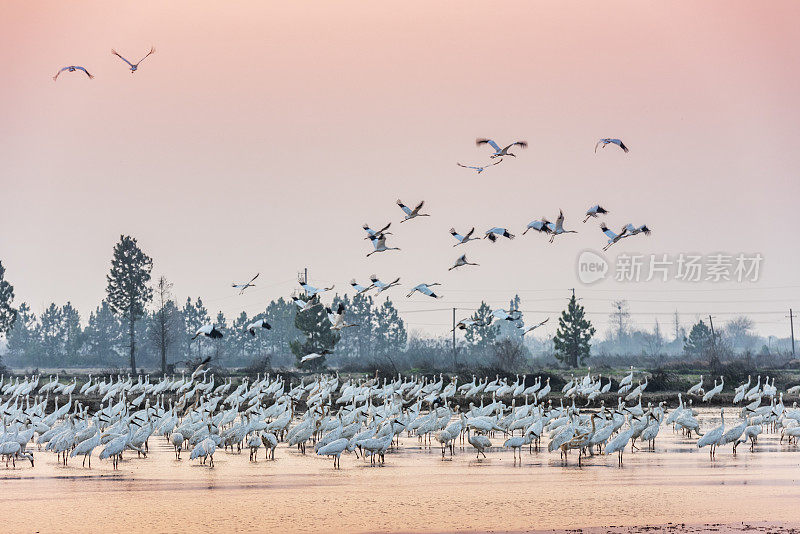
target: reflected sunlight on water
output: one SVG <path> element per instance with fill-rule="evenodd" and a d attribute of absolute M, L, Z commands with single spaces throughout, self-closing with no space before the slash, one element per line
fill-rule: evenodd
<path fill-rule="evenodd" d="M 343 455 L 341 471 L 334 470 L 330 460 L 278 445 L 275 461 L 265 461 L 263 448 L 258 463 L 248 462 L 248 454 L 217 452 L 213 469 L 189 461 L 187 452 L 179 462 L 164 438 L 150 438 L 151 453 L 146 460 L 128 452 L 118 472 L 112 472 L 110 462 L 94 459 L 91 470 L 83 468 L 79 459 L 72 458 L 68 467 L 59 466 L 54 455 L 39 451 L 35 469 L 20 461 L 16 470 L 0 468 L 0 521 L 4 532 L 80 532 L 268 531 L 282 532 L 447 531 L 515 531 L 592 526 L 755 521 L 800 522 L 800 456 L 797 445 L 779 444 L 777 435 L 761 434 L 755 454 L 742 444 L 734 458 L 730 446 L 721 447 L 713 464 L 705 450 L 664 426 L 656 442 L 656 452 L 626 452 L 624 469 L 618 468 L 616 456 L 587 458 L 579 469 L 573 453 L 566 467 L 556 453 L 545 452 L 523 453 L 522 462 L 514 462 L 510 451 L 492 449 L 486 460 L 477 461 L 471 446 L 457 448 L 453 460 L 442 461 L 440 448 L 421 448 L 417 438 L 403 437 L 400 449 L 387 454 L 385 467 L 373 467 L 352 455 Z M 704 414 L 703 428 L 716 424 L 711 414 Z M 497 434 L 491 441 L 500 446 L 505 438 Z"/>

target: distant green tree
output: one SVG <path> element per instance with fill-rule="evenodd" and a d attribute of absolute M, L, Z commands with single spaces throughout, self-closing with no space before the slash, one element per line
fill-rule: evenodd
<path fill-rule="evenodd" d="M 714 350 L 715 339 L 713 338 L 711 329 L 701 320 L 691 328 L 689 335 L 684 341 L 684 352 L 688 355 L 703 358 L 707 358 L 711 363 L 715 363 L 716 357 Z"/>
<path fill-rule="evenodd" d="M 4 334 L 10 330 L 14 323 L 17 316 L 17 310 L 11 306 L 14 298 L 14 289 L 12 285 L 4 279 L 5 269 L 0 260 L 0 334 Z"/>
<path fill-rule="evenodd" d="M 212 348 L 214 360 L 218 366 L 222 366 L 228 352 L 228 349 L 233 346 L 233 337 L 228 328 L 227 320 L 223 312 L 219 310 L 214 323 L 217 328 L 222 331 L 224 336 L 222 339 L 208 340 L 212 342 Z"/>
<path fill-rule="evenodd" d="M 379 350 L 385 353 L 398 352 L 403 350 L 406 346 L 408 337 L 404 322 L 400 317 L 398 311 L 394 306 L 391 300 L 387 297 L 385 301 L 378 307 L 375 331 L 376 344 Z"/>
<path fill-rule="evenodd" d="M 38 361 L 39 357 L 40 345 L 36 330 L 37 328 L 37 318 L 31 311 L 27 303 L 24 302 L 19 305 L 17 312 L 17 318 L 13 326 L 7 334 L 8 349 L 10 354 L 19 362 L 24 365 Z"/>
<path fill-rule="evenodd" d="M 563 311 L 559 319 L 559 327 L 553 339 L 555 351 L 555 358 L 570 367 L 578 367 L 584 359 L 588 358 L 590 350 L 590 341 L 595 332 L 594 328 L 586 318 L 583 306 L 579 305 L 574 293 L 568 304 L 567 309 Z"/>
<path fill-rule="evenodd" d="M 498 325 L 492 323 L 492 311 L 486 302 L 482 301 L 478 309 L 469 319 L 477 321 L 477 324 L 466 328 L 465 333 L 465 340 L 478 349 L 484 349 L 493 344 L 498 335 L 499 331 Z"/>
<path fill-rule="evenodd" d="M 92 363 L 103 365 L 117 365 L 120 356 L 119 351 L 123 338 L 123 328 L 121 323 L 110 307 L 107 301 L 103 300 L 100 305 L 90 314 L 87 326 L 84 332 L 86 340 L 86 349 Z"/>
<path fill-rule="evenodd" d="M 290 343 L 291 349 L 297 360 L 297 368 L 320 369 L 325 367 L 325 356 L 302 363 L 301 359 L 308 354 L 316 352 L 333 351 L 340 338 L 340 334 L 330 329 L 330 322 L 323 306 L 316 306 L 308 310 L 295 312 L 295 327 L 307 337 L 303 341 L 295 340 Z"/>
<path fill-rule="evenodd" d="M 276 301 L 271 301 L 264 312 L 263 316 L 272 327 L 267 336 L 261 336 L 262 343 L 267 343 L 272 352 L 287 354 L 291 351 L 290 346 L 291 341 L 295 340 L 300 333 L 295 326 L 295 315 L 297 307 L 292 301 L 286 300 L 281 297 Z"/>
<path fill-rule="evenodd" d="M 136 373 L 135 346 L 135 324 L 145 313 L 145 307 L 152 297 L 153 291 L 147 284 L 150 280 L 153 263 L 151 258 L 140 249 L 135 238 L 123 235 L 114 247 L 111 268 L 107 278 L 107 299 L 113 312 L 127 321 L 128 329 L 130 356 L 130 365 L 132 373 Z"/>
<path fill-rule="evenodd" d="M 183 312 L 186 340 L 187 353 L 191 352 L 193 346 L 195 353 L 195 358 L 200 358 L 205 341 L 205 336 L 198 336 L 193 342 L 191 339 L 199 328 L 211 321 L 207 310 L 204 306 L 200 297 L 197 297 L 195 303 L 192 303 L 191 298 L 187 298 L 186 303 L 182 311 Z"/>
<path fill-rule="evenodd" d="M 79 311 L 72 306 L 71 302 L 67 302 L 61 309 L 60 317 L 62 322 L 60 328 L 62 339 L 63 355 L 65 363 L 76 364 L 80 361 L 80 352 L 84 344 L 84 338 Z"/>
<path fill-rule="evenodd" d="M 63 349 L 62 326 L 61 308 L 51 303 L 47 309 L 41 314 L 36 335 L 39 339 L 41 344 L 41 349 L 36 364 L 39 368 L 43 367 L 46 363 L 52 366 L 63 364 Z"/>

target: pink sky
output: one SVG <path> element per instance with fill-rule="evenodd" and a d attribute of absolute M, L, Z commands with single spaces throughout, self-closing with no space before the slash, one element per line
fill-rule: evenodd
<path fill-rule="evenodd" d="M 349 278 L 401 276 L 406 284 L 441 281 L 444 299 L 432 302 L 391 294 L 405 311 L 476 306 L 484 297 L 499 305 L 519 291 L 525 310 L 560 310 L 570 287 L 578 287 L 593 318 L 604 331 L 611 298 L 627 297 L 639 325 L 650 326 L 656 314 L 680 310 L 687 325 L 699 314 L 715 313 L 723 323 L 732 313 L 751 312 L 763 334 L 789 335 L 785 309 L 800 306 L 798 222 L 800 111 L 800 41 L 795 28 L 800 6 L 795 2 L 501 2 L 108 2 L 10 2 L 0 23 L 1 101 L 0 256 L 18 297 L 38 312 L 50 302 L 72 301 L 86 317 L 103 297 L 112 248 L 121 233 L 134 235 L 155 261 L 154 275 L 167 274 L 178 298 L 201 295 L 212 312 L 258 312 L 268 300 L 291 292 L 296 271 L 308 266 L 314 283 L 335 282 L 343 291 Z M 574 273 L 578 253 L 605 244 L 596 222 L 580 224 L 582 212 L 598 201 L 610 210 L 608 224 L 647 223 L 655 232 L 624 241 L 610 253 L 762 253 L 763 269 L 758 284 L 618 284 L 612 280 L 582 289 Z M 549 245 L 543 235 L 530 235 L 494 245 L 484 242 L 453 250 L 448 228 L 507 226 L 520 235 L 528 221 L 561 209 L 567 214 L 567 226 L 581 231 Z M 431 217 L 397 226 L 393 243 L 404 251 L 367 259 L 361 224 L 400 220 L 397 197 L 411 204 L 424 198 Z M 531 147 L 480 176 L 455 166 L 485 161 L 489 149 L 474 147 L 476 136 L 505 140 L 527 139 Z M 404 314 L 413 329 L 444 333 L 451 314 L 446 311 Z M 158 51 L 133 76 L 109 50 L 140 58 L 153 44 Z M 632 150 L 627 156 L 611 148 L 594 155 L 594 142 L 604 136 L 621 137 Z M 260 270 L 258 290 L 240 298 L 227 286 Z M 96 77 L 93 81 L 75 73 L 50 80 L 62 65 L 84 64 Z M 446 272 L 460 251 L 482 265 L 472 270 Z"/>

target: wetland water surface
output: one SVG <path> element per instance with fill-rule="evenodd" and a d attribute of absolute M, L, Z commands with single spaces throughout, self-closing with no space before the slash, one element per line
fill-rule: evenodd
<path fill-rule="evenodd" d="M 618 467 L 616 456 L 587 458 L 579 469 L 573 452 L 566 467 L 557 454 L 544 451 L 522 454 L 522 461 L 513 462 L 511 451 L 494 449 L 478 462 L 470 445 L 458 447 L 452 460 L 442 461 L 439 447 L 422 448 L 416 437 L 402 437 L 400 448 L 387 454 L 385 467 L 374 467 L 352 455 L 342 455 L 342 470 L 334 470 L 330 459 L 314 456 L 310 446 L 306 456 L 280 443 L 273 461 L 265 461 L 263 447 L 257 463 L 249 463 L 247 450 L 239 454 L 217 451 L 213 470 L 190 460 L 186 450 L 178 462 L 164 438 L 150 438 L 150 456 L 140 459 L 129 451 L 116 473 L 109 462 L 93 459 L 91 470 L 81 467 L 81 458 L 71 458 L 67 468 L 58 464 L 54 454 L 36 451 L 36 467 L 20 461 L 15 469 L 0 467 L 0 524 L 3 532 L 309 532 L 367 532 L 532 531 L 594 527 L 591 532 L 628 532 L 627 526 L 665 525 L 656 531 L 677 532 L 689 527 L 666 527 L 667 523 L 695 525 L 691 531 L 785 531 L 800 524 L 800 449 L 795 445 L 779 444 L 777 434 L 762 433 L 754 453 L 743 443 L 733 457 L 730 445 L 720 448 L 712 463 L 706 449 L 698 450 L 694 442 L 663 427 L 656 441 L 656 452 L 625 452 L 623 469 Z M 701 428 L 712 428 L 720 417 L 704 412 Z M 498 434 L 491 441 L 500 447 L 505 438 Z"/>

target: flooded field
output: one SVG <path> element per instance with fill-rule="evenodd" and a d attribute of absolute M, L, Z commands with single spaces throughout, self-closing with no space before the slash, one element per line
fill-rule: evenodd
<path fill-rule="evenodd" d="M 776 434 L 762 433 L 754 453 L 744 444 L 733 457 L 730 445 L 720 449 L 712 463 L 706 449 L 698 451 L 694 440 L 685 439 L 665 426 L 656 442 L 656 452 L 626 450 L 624 468 L 618 468 L 616 456 L 589 457 L 579 469 L 573 453 L 566 467 L 557 454 L 544 451 L 523 454 L 521 462 L 513 460 L 511 451 L 495 448 L 478 462 L 470 444 L 458 446 L 454 458 L 442 461 L 439 447 L 423 448 L 415 437 L 402 437 L 400 447 L 389 452 L 384 467 L 373 467 L 352 455 L 343 455 L 340 470 L 333 470 L 332 461 L 279 444 L 275 461 L 265 461 L 263 447 L 258 462 L 249 462 L 247 450 L 239 454 L 217 451 L 214 469 L 189 460 L 187 451 L 178 462 L 171 448 L 161 436 L 150 438 L 150 456 L 140 459 L 129 450 L 116 473 L 108 461 L 93 460 L 92 469 L 82 468 L 80 458 L 71 458 L 67 467 L 58 464 L 53 453 L 37 452 L 35 467 L 20 461 L 15 469 L 0 468 L 0 521 L 4 532 L 168 532 L 185 531 L 216 532 L 357 532 L 532 531 L 594 527 L 615 527 L 662 525 L 698 526 L 692 531 L 731 531 L 783 529 L 800 524 L 800 448 L 779 442 Z M 704 427 L 716 424 L 711 413 L 702 413 Z M 492 439 L 494 445 L 502 445 L 504 437 L 499 434 Z M 725 526 L 698 527 L 716 522 Z M 617 527 L 614 532 L 632 531 Z"/>

